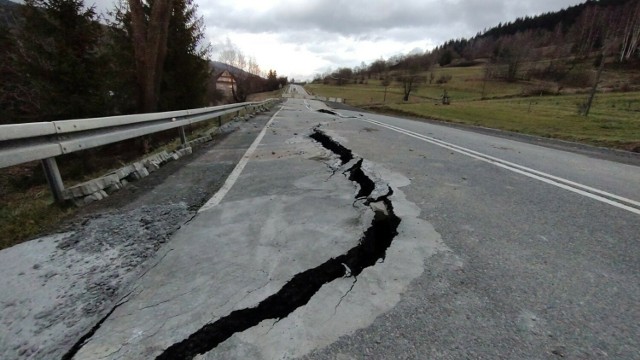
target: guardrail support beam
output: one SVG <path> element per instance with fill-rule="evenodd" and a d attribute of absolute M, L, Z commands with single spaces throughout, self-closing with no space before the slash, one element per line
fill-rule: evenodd
<path fill-rule="evenodd" d="M 188 142 L 184 127 L 185 126 L 180 126 L 179 129 L 179 131 L 181 143 L 183 147 L 187 145 Z"/>
<path fill-rule="evenodd" d="M 63 196 L 64 186 L 56 161 L 54 157 L 50 158 L 42 159 L 41 162 L 48 183 L 53 195 L 55 202 L 62 203 L 64 200 Z"/>

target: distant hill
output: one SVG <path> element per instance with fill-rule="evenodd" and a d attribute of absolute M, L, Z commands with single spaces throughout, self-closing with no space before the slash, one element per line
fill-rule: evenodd
<path fill-rule="evenodd" d="M 228 64 L 220 62 L 221 61 L 209 61 L 210 67 L 213 71 L 213 74 L 216 75 L 224 71 L 224 70 L 228 70 L 231 74 L 236 76 L 241 75 L 249 77 L 250 76 L 256 76 L 243 70 Z"/>
<path fill-rule="evenodd" d="M 0 27 L 5 28 L 14 28 L 20 16 L 19 12 L 22 5 L 11 1 L 5 0 L 0 0 Z"/>
<path fill-rule="evenodd" d="M 551 32 L 559 27 L 566 32 L 576 21 L 585 10 L 591 6 L 596 6 L 600 8 L 604 8 L 620 6 L 637 0 L 590 0 L 555 12 L 549 12 L 539 15 L 531 17 L 518 18 L 514 21 L 495 26 L 478 35 L 479 38 L 486 37 L 497 37 L 516 34 L 517 32 L 546 30 Z"/>

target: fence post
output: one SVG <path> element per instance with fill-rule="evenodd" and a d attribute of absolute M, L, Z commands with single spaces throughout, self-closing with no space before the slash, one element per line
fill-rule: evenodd
<path fill-rule="evenodd" d="M 182 147 L 185 147 L 187 144 L 188 143 L 186 135 L 184 128 L 184 126 L 180 126 L 179 129 L 180 138 Z"/>
<path fill-rule="evenodd" d="M 53 195 L 55 202 L 62 203 L 64 200 L 63 196 L 64 186 L 55 158 L 51 156 L 51 158 L 42 159 L 41 162 L 46 178 Z"/>

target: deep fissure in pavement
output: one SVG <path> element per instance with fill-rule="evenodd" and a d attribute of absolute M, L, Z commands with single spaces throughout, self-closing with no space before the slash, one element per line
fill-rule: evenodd
<path fill-rule="evenodd" d="M 347 163 L 353 159 L 353 154 L 351 150 L 346 148 L 316 128 L 310 137 L 318 142 L 324 147 L 329 150 L 338 155 L 343 165 Z"/>
<path fill-rule="evenodd" d="M 356 164 L 345 172 L 350 174 L 348 179 L 357 183 L 360 185 L 358 193 L 356 195 L 356 199 L 366 198 L 372 193 L 375 188 L 375 183 L 363 172 L 362 167 L 363 159 L 360 159 Z"/>
<path fill-rule="evenodd" d="M 389 198 L 394 193 L 390 187 L 388 193 L 375 200 L 383 203 L 385 210 L 376 210 L 370 227 L 366 230 L 356 246 L 344 254 L 331 259 L 316 267 L 297 274 L 278 291 L 261 302 L 255 307 L 233 311 L 228 315 L 204 326 L 185 339 L 172 345 L 155 359 L 190 359 L 199 354 L 203 354 L 213 349 L 234 334 L 248 329 L 267 319 L 281 320 L 300 307 L 306 305 L 322 286 L 342 277 L 356 277 L 366 268 L 374 265 L 385 258 L 386 252 L 397 233 L 397 229 L 401 221 L 394 213 L 393 206 Z M 325 147 L 339 156 L 343 165 L 353 159 L 352 152 L 316 129 L 311 137 Z M 357 196 L 367 197 L 373 190 L 373 182 L 361 169 L 362 163 L 361 159 L 348 170 L 350 179 L 356 182 L 361 188 Z M 353 174 L 359 170 L 358 176 Z"/>
<path fill-rule="evenodd" d="M 326 109 L 318 109 L 320 110 L 316 110 L 319 112 L 328 114 L 333 115 L 337 115 L 337 113 L 333 111 Z"/>

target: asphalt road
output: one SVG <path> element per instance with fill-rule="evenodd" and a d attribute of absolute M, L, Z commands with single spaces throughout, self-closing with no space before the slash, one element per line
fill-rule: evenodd
<path fill-rule="evenodd" d="M 640 359 L 640 167 L 616 161 L 616 152 L 596 158 L 521 141 L 434 124 L 344 110 L 333 110 L 314 100 L 288 99 L 263 129 L 217 193 L 201 207 L 197 215 L 179 229 L 157 256 L 157 260 L 74 354 L 76 359 L 121 358 L 276 359 L 293 358 L 322 359 Z M 303 92 L 303 88 L 292 85 L 288 91 Z"/>

